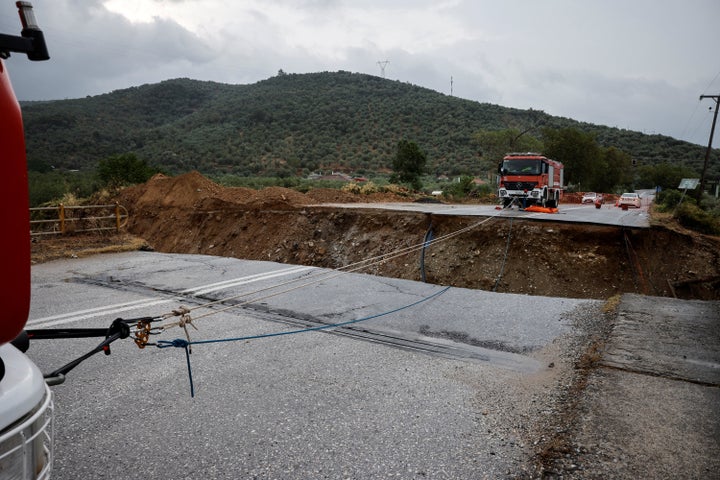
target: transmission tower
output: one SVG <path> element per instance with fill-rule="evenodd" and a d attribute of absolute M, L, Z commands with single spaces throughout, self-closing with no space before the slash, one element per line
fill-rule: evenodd
<path fill-rule="evenodd" d="M 376 63 L 380 66 L 381 74 L 382 78 L 385 78 L 385 69 L 386 67 L 390 62 L 387 60 L 383 61 L 379 61 Z"/>

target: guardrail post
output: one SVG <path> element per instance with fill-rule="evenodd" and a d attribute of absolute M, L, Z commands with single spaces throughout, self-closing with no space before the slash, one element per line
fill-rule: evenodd
<path fill-rule="evenodd" d="M 115 212 L 116 226 L 116 230 L 119 234 L 120 230 L 120 207 L 118 202 L 116 200 L 115 205 Z"/>
<path fill-rule="evenodd" d="M 63 235 L 65 232 L 65 213 L 64 206 L 61 202 L 58 207 L 58 214 L 60 222 L 60 230 Z"/>

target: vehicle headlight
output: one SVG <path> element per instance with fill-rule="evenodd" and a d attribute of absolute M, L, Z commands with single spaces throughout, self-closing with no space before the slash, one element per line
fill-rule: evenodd
<path fill-rule="evenodd" d="M 27 415 L 0 434 L 0 478 L 11 480 L 30 480 L 49 479 L 52 467 L 53 455 L 53 404 L 52 393 L 46 385 L 46 393 L 41 403 Z"/>
<path fill-rule="evenodd" d="M 499 196 L 502 197 L 507 196 L 507 191 L 504 189 L 500 189 L 499 192 Z"/>
<path fill-rule="evenodd" d="M 535 198 L 539 197 L 539 192 L 537 191 L 532 191 L 531 193 L 532 197 L 537 197 Z"/>

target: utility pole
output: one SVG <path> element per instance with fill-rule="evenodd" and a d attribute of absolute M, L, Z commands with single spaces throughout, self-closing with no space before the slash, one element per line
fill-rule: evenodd
<path fill-rule="evenodd" d="M 718 109 L 720 106 L 720 95 L 700 95 L 699 100 L 710 98 L 714 100 L 716 104 L 708 145 L 705 156 L 703 169 L 701 176 L 699 190 L 697 196 L 697 202 L 700 203 L 705 186 L 706 174 L 712 147 L 712 143 L 718 114 Z"/>
<path fill-rule="evenodd" d="M 450 96 L 453 96 L 453 78 L 451 75 L 450 82 Z"/>
<path fill-rule="evenodd" d="M 382 78 L 385 78 L 385 69 L 386 67 L 390 62 L 387 60 L 383 61 L 378 61 L 377 64 L 379 65 L 381 70 L 381 74 Z"/>

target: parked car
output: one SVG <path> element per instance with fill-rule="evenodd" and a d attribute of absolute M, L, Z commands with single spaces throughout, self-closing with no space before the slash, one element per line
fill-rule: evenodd
<path fill-rule="evenodd" d="M 583 196 L 581 202 L 582 204 L 589 203 L 595 203 L 597 199 L 598 195 L 597 193 L 593 192 L 586 192 Z"/>
<path fill-rule="evenodd" d="M 624 205 L 633 206 L 631 207 L 641 208 L 641 199 L 637 193 L 623 193 L 618 201 L 618 206 L 622 207 Z"/>

